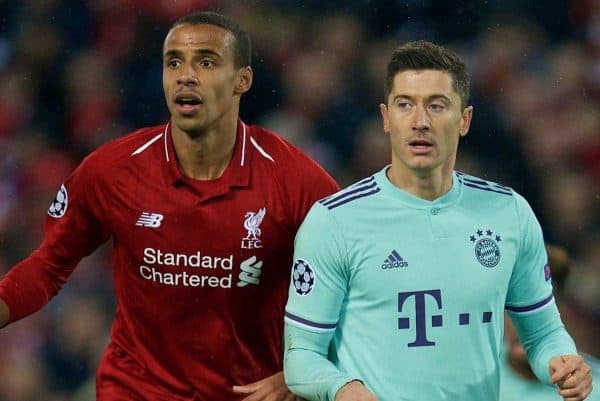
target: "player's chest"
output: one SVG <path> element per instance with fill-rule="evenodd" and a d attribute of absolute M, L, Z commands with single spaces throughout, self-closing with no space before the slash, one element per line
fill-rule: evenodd
<path fill-rule="evenodd" d="M 401 215 L 396 218 L 381 216 L 381 224 L 373 224 L 378 228 L 367 235 L 354 237 L 349 261 L 353 279 L 363 294 L 375 293 L 386 287 L 392 299 L 398 292 L 424 291 L 439 289 L 453 296 L 476 297 L 487 292 L 496 292 L 500 288 L 506 288 L 516 261 L 519 242 L 519 235 L 514 222 L 496 219 L 480 214 L 469 216 L 442 210 L 426 210 Z"/>
<path fill-rule="evenodd" d="M 156 187 L 125 191 L 115 190 L 112 213 L 116 216 L 113 231 L 120 245 L 131 250 L 150 248 L 172 253 L 192 254 L 198 251 L 223 257 L 232 252 L 241 256 L 247 253 L 258 254 L 271 252 L 281 246 L 282 241 L 289 241 L 289 226 L 280 201 L 276 194 L 265 191 L 246 189 L 233 189 L 222 195 L 207 199 L 184 187 Z"/>

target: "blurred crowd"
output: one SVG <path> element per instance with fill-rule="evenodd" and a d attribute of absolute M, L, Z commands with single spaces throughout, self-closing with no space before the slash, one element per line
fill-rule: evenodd
<path fill-rule="evenodd" d="M 251 33 L 254 47 L 254 86 L 242 99 L 241 114 L 245 122 L 263 125 L 276 131 L 317 159 L 343 185 L 374 172 L 390 161 L 388 137 L 383 133 L 378 108 L 382 98 L 386 64 L 393 48 L 406 40 L 428 39 L 455 49 L 467 62 L 472 75 L 473 125 L 459 149 L 458 166 L 462 171 L 513 187 L 529 200 L 542 223 L 547 241 L 566 247 L 575 265 L 566 285 L 566 296 L 591 329 L 584 343 L 588 354 L 600 356 L 600 200 L 600 2 L 596 0 L 551 0 L 540 2 L 505 0 L 442 2 L 431 0 L 349 1 L 285 0 L 241 1 L 193 0 L 0 0 L 0 274 L 39 245 L 45 213 L 62 181 L 86 154 L 101 144 L 140 127 L 165 123 L 168 118 L 161 86 L 161 44 L 169 26 L 178 17 L 194 10 L 217 10 L 234 18 Z M 108 245 L 83 261 L 61 293 L 43 311 L 0 332 L 0 401 L 59 401 L 94 400 L 90 387 L 97 362 L 108 339 L 114 307 Z"/>

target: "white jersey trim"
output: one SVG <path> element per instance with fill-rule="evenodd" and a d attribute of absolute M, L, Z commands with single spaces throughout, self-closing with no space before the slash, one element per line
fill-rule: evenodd
<path fill-rule="evenodd" d="M 240 166 L 244 166 L 245 161 L 245 157 L 246 137 L 246 126 L 243 122 L 242 125 L 242 131 L 243 129 L 242 136 L 242 153 L 241 157 Z"/>
<path fill-rule="evenodd" d="M 259 152 L 262 156 L 274 163 L 275 163 L 275 161 L 271 155 L 269 154 L 259 145 L 258 144 L 253 137 L 250 137 L 250 140 L 252 144 Z"/>
<path fill-rule="evenodd" d="M 168 122 L 163 132 L 164 138 L 164 146 L 166 161 L 169 162 L 170 162 L 170 160 L 168 152 L 167 139 L 167 135 L 170 122 L 169 124 Z"/>
<path fill-rule="evenodd" d="M 137 148 L 134 152 L 132 152 L 130 156 L 134 156 L 143 152 L 144 151 L 155 142 L 163 136 L 163 133 L 157 135 L 153 138 L 141 146 Z"/>

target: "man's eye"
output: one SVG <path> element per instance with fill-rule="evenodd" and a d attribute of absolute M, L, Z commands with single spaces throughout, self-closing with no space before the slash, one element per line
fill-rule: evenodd
<path fill-rule="evenodd" d="M 209 68 L 213 67 L 216 64 L 211 60 L 202 60 L 200 63 L 202 67 Z"/>
<path fill-rule="evenodd" d="M 398 101 L 397 106 L 402 109 L 407 109 L 411 107 L 410 103 L 406 102 L 399 102 Z"/>
<path fill-rule="evenodd" d="M 182 63 L 178 60 L 171 60 L 168 62 L 168 66 L 171 68 L 176 68 L 180 66 L 181 64 Z"/>
<path fill-rule="evenodd" d="M 437 112 L 441 111 L 445 109 L 444 105 L 438 104 L 431 104 L 430 107 L 432 110 Z"/>

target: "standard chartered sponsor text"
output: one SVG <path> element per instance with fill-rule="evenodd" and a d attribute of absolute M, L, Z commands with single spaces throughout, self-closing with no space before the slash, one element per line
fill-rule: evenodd
<path fill-rule="evenodd" d="M 200 251 L 190 254 L 166 252 L 159 249 L 149 248 L 144 248 L 144 262 L 148 264 L 171 266 L 198 267 L 214 269 L 219 267 L 224 270 L 231 270 L 233 267 L 233 255 L 224 258 L 222 257 L 213 257 L 209 255 L 202 255 Z"/>
<path fill-rule="evenodd" d="M 210 287 L 231 288 L 232 278 L 232 274 L 220 275 L 212 275 L 210 269 L 229 270 L 233 270 L 233 255 L 222 257 L 204 255 L 199 251 L 190 254 L 171 252 L 166 252 L 160 249 L 148 248 L 144 248 L 143 257 L 144 264 L 139 266 L 139 273 L 143 279 L 166 285 L 174 286 L 193 287 Z M 182 267 L 201 268 L 204 274 L 189 273 L 180 269 L 176 272 L 171 272 L 160 268 L 163 267 Z"/>

